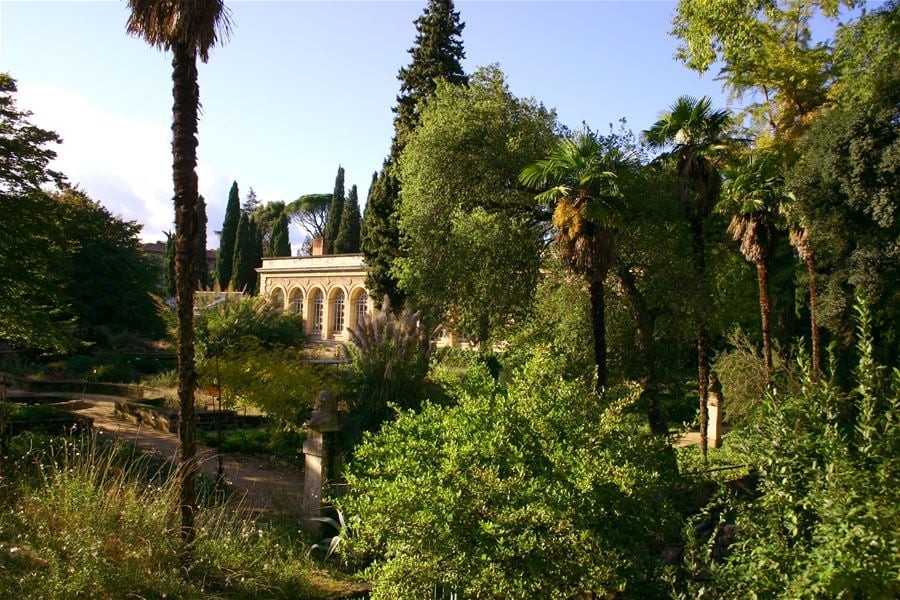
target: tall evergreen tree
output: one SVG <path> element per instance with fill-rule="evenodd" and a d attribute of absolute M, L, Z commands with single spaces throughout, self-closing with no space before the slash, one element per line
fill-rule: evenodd
<path fill-rule="evenodd" d="M 220 238 L 220 243 L 217 264 L 217 281 L 222 289 L 227 288 L 232 279 L 232 270 L 235 252 L 235 246 L 240 214 L 240 202 L 238 185 L 235 180 L 231 186 Z"/>
<path fill-rule="evenodd" d="M 252 186 L 249 191 L 241 208 L 242 212 L 251 215 L 256 211 L 260 204 L 256 194 Z"/>
<path fill-rule="evenodd" d="M 291 247 L 289 239 L 289 229 L 287 216 L 285 212 L 281 212 L 275 220 L 272 227 L 272 231 L 269 240 L 267 256 L 282 257 L 291 255 Z"/>
<path fill-rule="evenodd" d="M 366 213 L 368 213 L 369 208 L 371 205 L 372 194 L 378 180 L 378 171 L 374 171 L 367 194 L 366 205 Z M 362 245 L 362 241 L 366 235 L 366 222 L 365 215 L 361 216 L 360 231 L 360 248 Z"/>
<path fill-rule="evenodd" d="M 423 14 L 414 21 L 417 31 L 414 46 L 408 50 L 412 58 L 409 65 L 401 69 L 398 75 L 401 85 L 395 108 L 395 131 L 390 153 L 378 177 L 378 184 L 370 189 L 364 224 L 365 234 L 360 242 L 369 268 L 366 286 L 378 296 L 388 294 L 394 307 L 401 306 L 403 296 L 391 271 L 395 260 L 400 254 L 400 239 L 396 216 L 400 194 L 400 184 L 394 167 L 405 145 L 406 136 L 418 125 L 419 115 L 417 105 L 432 95 L 438 79 L 442 78 L 455 85 L 468 82 L 460 63 L 465 56 L 461 35 L 465 24 L 461 22 L 452 0 L 429 0 Z"/>
<path fill-rule="evenodd" d="M 164 232 L 166 236 L 166 245 L 164 259 L 164 269 L 163 282 L 164 292 L 168 298 L 174 297 L 176 293 L 175 280 L 175 240 L 174 235 L 170 232 Z"/>
<path fill-rule="evenodd" d="M 342 212 L 338 235 L 334 243 L 334 253 L 338 254 L 343 253 L 354 253 L 359 252 L 361 221 L 357 185 L 352 185 Z"/>
<path fill-rule="evenodd" d="M 338 235 L 340 227 L 343 208 L 345 201 L 345 193 L 344 182 L 345 172 L 343 167 L 339 166 L 336 176 L 334 190 L 325 228 L 324 243 L 324 254 L 330 254 L 334 253 L 334 243 Z"/>
<path fill-rule="evenodd" d="M 209 268 L 206 255 L 207 237 L 207 225 L 208 221 L 207 216 L 205 200 L 202 195 L 198 195 L 196 207 L 197 217 L 196 256 L 196 275 L 199 286 L 207 287 L 210 283 Z"/>
<path fill-rule="evenodd" d="M 256 229 L 251 217 L 245 213 L 241 213 L 239 223 L 233 259 L 233 282 L 235 290 L 253 294 L 255 286 L 256 246 Z"/>

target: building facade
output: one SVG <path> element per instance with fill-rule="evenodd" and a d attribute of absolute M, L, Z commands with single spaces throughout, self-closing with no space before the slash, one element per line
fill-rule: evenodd
<path fill-rule="evenodd" d="M 329 341 L 342 342 L 349 341 L 349 328 L 354 326 L 363 315 L 373 310 L 375 306 L 365 287 L 366 269 L 362 254 L 340 254 L 300 257 L 264 258 L 261 267 L 257 269 L 259 276 L 259 294 L 283 309 L 303 316 L 306 333 L 311 341 Z"/>

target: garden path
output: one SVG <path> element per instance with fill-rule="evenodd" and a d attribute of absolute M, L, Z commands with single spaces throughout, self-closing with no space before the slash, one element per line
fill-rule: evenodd
<path fill-rule="evenodd" d="M 253 512 L 297 518 L 302 518 L 303 468 L 254 456 L 222 453 L 226 480 L 234 489 L 243 506 Z M 157 453 L 170 461 L 177 457 L 178 435 L 142 427 L 119 419 L 114 414 L 115 398 L 101 395 L 79 394 L 78 398 L 84 401 L 86 406 L 74 411 L 92 419 L 94 430 L 134 444 L 144 450 Z M 201 471 L 210 478 L 216 478 L 218 452 L 212 449 L 198 444 L 198 455 Z"/>

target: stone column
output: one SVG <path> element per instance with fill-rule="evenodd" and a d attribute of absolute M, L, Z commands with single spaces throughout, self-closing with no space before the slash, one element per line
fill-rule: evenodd
<path fill-rule="evenodd" d="M 331 455 L 334 449 L 335 438 L 340 428 L 338 418 L 336 400 L 330 391 L 324 390 L 318 395 L 315 408 L 307 425 L 308 432 L 306 440 L 303 445 L 305 460 L 303 503 L 303 512 L 308 517 L 304 522 L 305 529 L 315 537 L 320 535 L 320 523 L 309 519 L 309 517 L 321 517 L 323 487 L 332 475 Z"/>
<path fill-rule="evenodd" d="M 722 418 L 724 406 L 724 400 L 721 385 L 715 372 L 711 372 L 708 396 L 708 418 L 707 435 L 709 447 L 716 448 L 721 446 L 722 422 Z"/>

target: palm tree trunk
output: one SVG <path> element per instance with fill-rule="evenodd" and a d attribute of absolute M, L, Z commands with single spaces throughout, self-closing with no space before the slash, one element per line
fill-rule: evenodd
<path fill-rule="evenodd" d="M 196 172 L 197 127 L 199 96 L 197 81 L 196 53 L 185 44 L 173 44 L 173 140 L 172 145 L 175 212 L 175 271 L 178 326 L 177 331 L 178 390 L 180 412 L 179 421 L 179 437 L 180 451 L 178 469 L 180 492 L 179 504 L 184 562 L 190 562 L 191 548 L 195 535 L 194 520 L 197 503 L 196 482 L 198 467 L 195 457 L 196 449 L 196 418 L 194 400 L 196 377 L 194 362 L 193 298 L 196 287 L 195 266 L 197 223 L 195 206 L 197 201 L 198 187 Z"/>
<path fill-rule="evenodd" d="M 696 301 L 697 344 L 698 383 L 700 402 L 700 440 L 701 454 L 706 457 L 708 449 L 708 434 L 707 430 L 709 415 L 708 410 L 709 364 L 708 338 L 705 315 L 707 309 L 706 304 L 705 251 L 705 245 L 703 219 L 697 215 L 690 218 L 692 233 L 692 252 Z"/>
<path fill-rule="evenodd" d="M 600 393 L 607 383 L 607 360 L 605 314 L 604 282 L 602 278 L 596 278 L 589 283 L 590 295 L 592 326 L 594 341 L 594 351 L 596 370 L 596 392 Z"/>
<path fill-rule="evenodd" d="M 809 279 L 810 309 L 810 318 L 812 353 L 812 376 L 814 381 L 818 380 L 819 375 L 821 372 L 821 355 L 819 331 L 817 325 L 816 307 L 817 301 L 817 290 L 815 265 L 813 255 L 808 255 L 805 260 L 807 268 Z"/>
<path fill-rule="evenodd" d="M 656 382 L 655 371 L 651 354 L 651 348 L 655 319 L 648 308 L 644 297 L 640 292 L 637 287 L 634 275 L 630 270 L 620 265 L 617 271 L 617 275 L 632 307 L 635 322 L 638 356 L 641 366 L 641 376 L 640 380 L 642 404 L 646 411 L 650 430 L 653 435 L 668 435 L 667 424 L 659 400 L 659 390 Z"/>
<path fill-rule="evenodd" d="M 768 269 L 765 258 L 756 262 L 758 281 L 759 297 L 763 342 L 763 349 L 765 369 L 765 376 L 767 386 L 771 384 L 772 367 L 772 359 L 770 329 L 770 318 L 771 310 L 768 286 Z"/>

